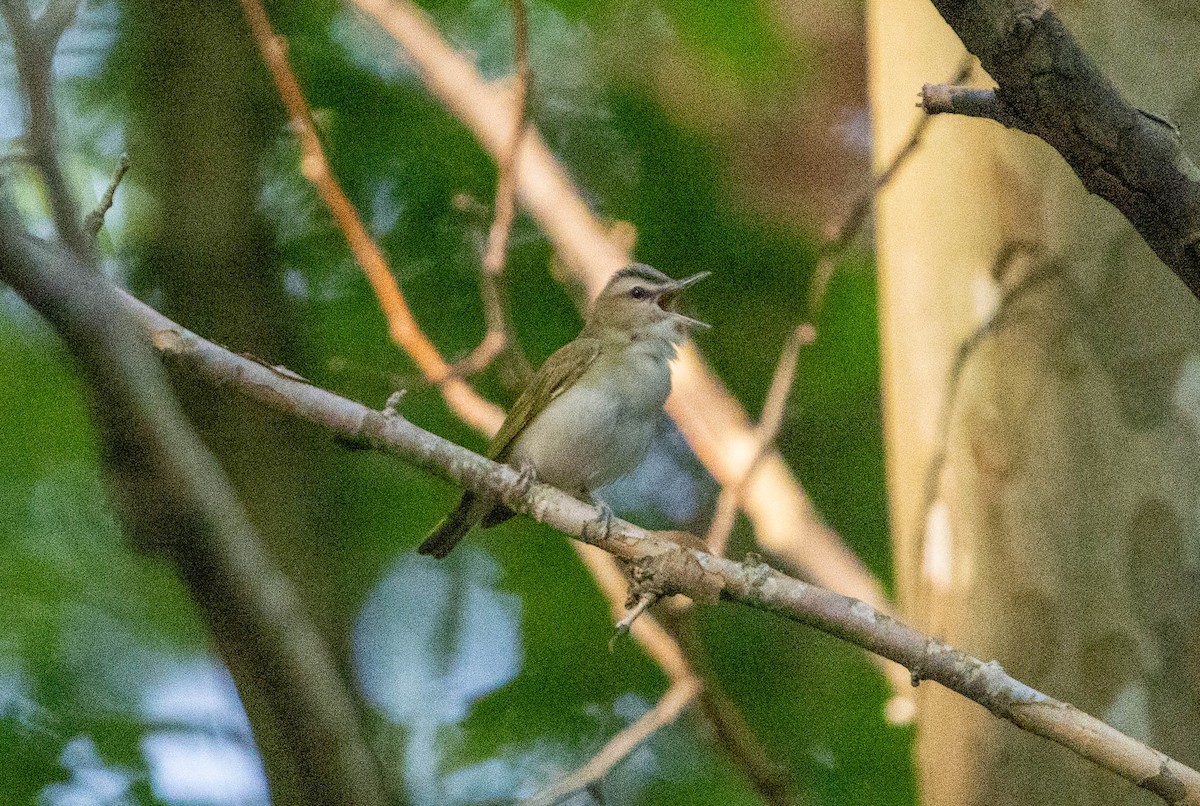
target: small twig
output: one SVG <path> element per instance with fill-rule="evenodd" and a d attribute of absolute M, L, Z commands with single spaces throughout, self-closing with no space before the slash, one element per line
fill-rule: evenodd
<path fill-rule="evenodd" d="M 629 755 L 640 744 L 659 730 L 675 721 L 681 711 L 694 700 L 701 688 L 698 678 L 690 677 L 672 683 L 664 695 L 652 709 L 616 735 L 584 765 L 533 797 L 521 802 L 520 806 L 553 806 L 575 793 L 599 781 L 618 763 Z"/>
<path fill-rule="evenodd" d="M 51 0 L 41 15 L 35 20 L 24 0 L 3 0 L 0 10 L 3 14 L 12 40 L 18 76 L 24 98 L 26 118 L 27 152 L 30 163 L 35 166 L 45 182 L 52 220 L 60 238 L 84 263 L 90 263 L 94 255 L 90 239 L 86 238 L 78 218 L 79 206 L 63 169 L 58 144 L 57 116 L 54 108 L 52 62 L 61 36 L 74 18 L 78 9 L 78 0 Z"/>
<path fill-rule="evenodd" d="M 639 595 L 637 601 L 615 625 L 615 633 L 609 644 L 610 651 L 612 650 L 614 641 L 621 635 L 628 633 L 635 620 L 640 616 L 651 606 L 659 600 L 660 596 L 654 593 L 647 592 Z"/>
<path fill-rule="evenodd" d="M 130 166 L 128 156 L 123 153 L 119 157 L 117 166 L 105 192 L 94 209 L 86 215 L 82 224 L 85 235 L 94 242 L 103 225 L 106 214 L 112 207 L 116 190 Z"/>
<path fill-rule="evenodd" d="M 801 347 L 812 343 L 816 333 L 811 324 L 805 323 L 793 329 L 781 351 L 754 435 L 755 446 L 745 469 L 735 483 L 722 487 L 711 524 L 705 540 L 709 551 L 722 557 L 734 525 L 739 502 L 747 484 L 773 445 L 783 421 L 794 380 Z"/>
<path fill-rule="evenodd" d="M 940 84 L 925 84 L 921 91 L 921 99 L 918 106 L 931 116 L 946 113 L 991 119 L 1008 127 L 1020 128 L 1019 118 L 1012 109 L 999 98 L 995 89 L 982 89 Z"/>
<path fill-rule="evenodd" d="M 809 320 L 814 323 L 818 321 L 828 288 L 836 271 L 836 258 L 849 247 L 861 232 L 878 195 L 891 181 L 917 150 L 924 138 L 932 119 L 929 115 L 921 115 L 913 126 L 909 136 L 901 147 L 888 162 L 886 167 L 874 177 L 869 188 L 860 195 L 837 229 L 833 237 L 823 243 L 818 253 L 817 264 L 809 284 L 807 309 Z M 957 84 L 966 80 L 972 71 L 975 61 L 974 57 L 968 54 L 961 62 L 949 83 Z"/>
<path fill-rule="evenodd" d="M 393 417 L 398 416 L 399 407 L 407 391 L 401 388 L 389 395 L 382 413 L 387 417 Z"/>
<path fill-rule="evenodd" d="M 287 61 L 284 41 L 274 34 L 260 0 L 242 0 L 242 6 L 250 28 L 287 111 L 301 151 L 301 169 L 304 176 L 316 189 L 344 236 L 356 260 L 366 275 L 387 321 L 390 338 L 412 358 L 427 380 L 437 385 L 450 408 L 467 424 L 490 435 L 499 429 L 504 414 L 499 407 L 483 398 L 459 377 L 420 328 L 378 246 L 368 232 L 356 210 L 331 171 L 301 88 Z"/>
<path fill-rule="evenodd" d="M 523 0 L 510 0 L 514 43 L 513 130 L 510 143 L 501 159 L 497 160 L 498 174 L 494 205 L 494 217 L 487 236 L 480 278 L 487 328 L 483 341 L 455 368 L 466 377 L 485 368 L 502 353 L 506 353 L 515 384 L 522 387 L 532 375 L 531 366 L 517 343 L 500 282 L 505 266 L 512 226 L 515 216 L 519 156 L 527 125 L 532 89 L 532 78 L 529 65 L 527 12 Z"/>
<path fill-rule="evenodd" d="M 965 370 L 971 359 L 988 338 L 1011 322 L 1015 314 L 1015 303 L 1059 270 L 1055 264 L 1034 268 L 1022 276 L 1004 292 L 991 315 L 977 327 L 959 344 L 947 375 L 946 385 L 934 448 L 925 473 L 925 489 L 914 532 L 920 543 L 917 555 L 921 564 L 925 563 L 928 549 L 925 542 L 929 531 L 929 522 L 940 491 L 942 477 L 946 462 L 952 422 Z M 1034 256 L 1040 251 L 1037 243 L 1025 241 L 1011 241 L 1004 244 L 996 255 L 991 271 L 992 276 L 998 283 L 1005 277 L 1013 262 L 1022 254 Z M 926 614 L 925 586 L 917 586 L 917 600 L 914 605 L 915 613 L 924 620 Z"/>

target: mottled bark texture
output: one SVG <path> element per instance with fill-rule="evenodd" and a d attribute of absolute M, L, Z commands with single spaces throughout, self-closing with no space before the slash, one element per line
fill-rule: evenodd
<path fill-rule="evenodd" d="M 1087 192 L 1062 156 L 1042 141 L 988 121 L 946 115 L 934 120 L 921 151 L 880 196 L 877 216 L 890 488 L 903 607 L 921 628 L 982 657 L 995 657 L 1020 679 L 1096 714 L 1189 764 L 1200 762 L 1200 693 L 1197 483 L 1200 479 L 1200 307 L 1117 210 Z M 921 687 L 917 757 L 925 802 L 933 806 L 1151 803 L 1154 799 L 1079 763 L 1058 749 L 999 724 L 933 687 Z M 1200 13 L 1193 4 L 1090 0 L 1060 4 L 1066 25 L 1128 103 L 1177 121 L 1192 154 L 1200 115 L 1200 77 L 1188 55 L 1200 48 Z M 885 164 L 914 122 L 913 97 L 925 83 L 946 80 L 963 54 L 963 44 L 925 0 L 874 0 L 869 11 L 877 164 Z M 966 83 L 983 89 L 1013 78 L 1015 51 L 1000 56 Z M 991 320 L 996 322 L 963 358 L 958 384 L 950 383 L 960 345 Z M 1027 76 L 1035 82 L 1065 82 L 1066 64 Z M 940 3 L 949 14 L 977 14 L 988 3 Z M 969 46 L 1012 32 L 987 27 L 981 20 Z M 1028 3 L 1029 19 L 1043 20 L 1044 7 Z M 1032 102 L 1004 92 L 1010 107 Z M 1084 121 L 1061 105 L 1054 114 Z M 1147 117 L 1135 125 L 1167 128 Z"/>

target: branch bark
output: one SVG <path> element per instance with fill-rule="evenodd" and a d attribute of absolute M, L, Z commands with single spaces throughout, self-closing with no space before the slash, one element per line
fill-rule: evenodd
<path fill-rule="evenodd" d="M 315 386 L 290 373 L 232 353 L 188 331 L 132 297 L 118 291 L 122 309 L 148 330 L 152 342 L 165 356 L 213 384 L 227 388 L 274 409 L 324 427 L 333 433 L 395 455 L 429 472 L 500 500 L 510 507 L 599 548 L 657 577 L 664 590 L 702 601 L 730 600 L 760 609 L 838 637 L 908 668 L 914 681 L 931 680 L 961 694 L 1025 730 L 1048 739 L 1171 803 L 1200 805 L 1200 774 L 1095 718 L 1010 677 L 996 661 L 984 662 L 879 612 L 863 602 L 787 576 L 763 564 L 739 563 L 677 544 L 617 518 L 605 535 L 587 527 L 599 517 L 596 509 L 544 484 L 527 485 L 516 469 L 493 462 L 422 429 L 393 412 L 379 412 Z M 113 290 L 101 287 L 90 295 L 102 300 Z M 14 274 L 5 264 L 5 277 Z"/>
<path fill-rule="evenodd" d="M 18 76 L 25 102 L 27 151 L 30 162 L 37 168 L 45 182 L 52 220 L 61 239 L 83 261 L 89 260 L 94 253 L 78 218 L 79 207 L 62 167 L 58 145 L 57 116 L 54 106 L 52 64 L 59 40 L 76 15 L 79 4 L 78 0 L 51 0 L 38 18 L 34 19 L 25 0 L 3 0 L 0 10 L 4 16 L 13 45 Z"/>
<path fill-rule="evenodd" d="M 1106 77 L 1095 67 L 1053 10 L 1040 0 L 933 0 L 934 6 L 999 85 L 990 98 L 973 91 L 926 91 L 924 104 L 930 113 L 947 111 L 980 114 L 1040 138 L 1059 152 L 1090 192 L 1108 201 L 1123 213 L 1158 256 L 1196 296 L 1200 297 L 1200 170 L 1184 150 L 1174 127 L 1129 105 Z"/>
<path fill-rule="evenodd" d="M 307 616 L 289 578 L 272 564 L 217 463 L 189 426 L 167 384 L 161 365 L 148 347 L 119 292 L 82 267 L 78 258 L 27 236 L 15 214 L 0 203 L 0 276 L 53 325 L 65 342 L 81 374 L 100 439 L 103 466 L 114 504 L 126 533 L 137 548 L 167 557 L 175 566 L 207 622 L 218 651 L 239 681 L 249 680 L 266 703 L 303 782 L 305 803 L 383 806 L 388 802 L 379 766 L 360 729 L 355 702 L 319 632 Z"/>

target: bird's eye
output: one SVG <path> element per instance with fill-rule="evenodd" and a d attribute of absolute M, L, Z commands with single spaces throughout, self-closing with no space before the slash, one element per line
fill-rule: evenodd
<path fill-rule="evenodd" d="M 648 295 L 647 289 L 637 286 L 630 290 L 629 294 L 633 299 L 638 300 L 645 299 Z"/>

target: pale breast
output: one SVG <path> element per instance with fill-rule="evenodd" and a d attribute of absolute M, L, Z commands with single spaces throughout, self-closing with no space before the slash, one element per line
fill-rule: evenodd
<path fill-rule="evenodd" d="M 639 351 L 624 351 L 619 365 L 602 355 L 576 384 L 556 398 L 525 430 L 515 441 L 509 461 L 513 465 L 532 464 L 540 480 L 575 494 L 596 489 L 633 470 L 648 450 L 662 407 L 670 390 L 669 372 L 664 359 Z"/>

